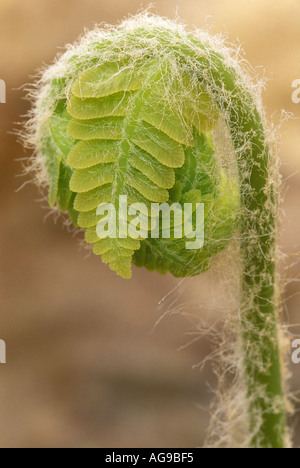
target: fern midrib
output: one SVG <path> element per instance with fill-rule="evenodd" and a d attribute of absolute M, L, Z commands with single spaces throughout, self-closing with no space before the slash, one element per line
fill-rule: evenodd
<path fill-rule="evenodd" d="M 131 105 L 125 118 L 124 119 L 124 123 L 123 136 L 120 142 L 120 153 L 115 163 L 116 167 L 116 174 L 115 179 L 112 185 L 112 201 L 118 213 L 119 207 L 119 197 L 124 194 L 124 186 L 126 185 L 125 176 L 129 168 L 129 158 L 132 146 L 132 140 L 141 120 L 140 117 L 141 110 L 145 101 L 145 86 L 142 86 L 141 89 L 134 94 L 131 99 Z M 148 80 L 143 81 L 148 83 Z"/>

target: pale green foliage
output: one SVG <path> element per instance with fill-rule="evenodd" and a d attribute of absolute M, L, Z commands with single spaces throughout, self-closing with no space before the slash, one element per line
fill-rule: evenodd
<path fill-rule="evenodd" d="M 68 211 L 73 223 L 86 230 L 86 241 L 94 244 L 94 252 L 116 272 L 126 278 L 131 277 L 131 263 L 164 273 L 169 271 L 176 276 L 193 276 L 208 268 L 212 258 L 225 247 L 236 226 L 238 195 L 232 175 L 228 178 L 215 154 L 215 146 L 210 132 L 216 127 L 220 113 L 209 95 L 199 83 L 193 67 L 182 60 L 176 31 L 169 30 L 139 28 L 134 32 L 125 27 L 105 34 L 95 42 L 83 41 L 77 48 L 63 56 L 55 66 L 42 91 L 38 104 L 39 110 L 43 109 L 36 135 L 41 159 L 48 176 L 50 205 L 57 204 L 60 209 Z M 187 203 L 189 199 L 194 204 L 205 203 L 205 245 L 201 251 L 185 249 L 186 238 L 156 240 L 142 238 L 124 243 L 119 239 L 97 239 L 96 227 L 102 217 L 96 214 L 98 204 L 111 202 L 118 209 L 118 200 L 121 195 L 128 197 L 128 204 L 141 202 L 150 207 L 150 203 Z M 149 214 L 149 230 L 151 225 L 151 218 Z"/>

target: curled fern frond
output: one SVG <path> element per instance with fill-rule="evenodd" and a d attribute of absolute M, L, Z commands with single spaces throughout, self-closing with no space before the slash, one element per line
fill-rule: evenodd
<path fill-rule="evenodd" d="M 49 188 L 49 203 L 68 213 L 73 224 L 85 231 L 86 241 L 93 245 L 94 253 L 124 278 L 130 278 L 132 264 L 162 273 L 170 272 L 177 277 L 193 276 L 205 271 L 233 237 L 240 240 L 241 271 L 240 296 L 242 371 L 247 402 L 249 445 L 257 447 L 282 447 L 287 445 L 286 420 L 277 325 L 278 297 L 275 289 L 277 196 L 276 192 L 277 166 L 269 147 L 259 97 L 237 61 L 220 41 L 201 31 L 189 32 L 179 24 L 146 14 L 125 21 L 119 28 L 95 29 L 58 59 L 43 75 L 36 95 L 32 118 L 29 124 L 29 139 L 36 149 L 34 165 L 39 183 Z M 160 213 L 148 209 L 153 203 L 181 207 L 191 203 L 193 208 L 189 220 L 192 233 L 195 225 L 195 207 L 204 204 L 205 241 L 201 248 L 187 248 L 189 232 L 177 237 L 173 232 L 165 238 L 160 225 Z M 116 236 L 99 237 L 98 229 L 108 221 L 102 209 L 109 204 L 116 209 Z M 138 235 L 124 233 L 136 219 L 133 211 L 125 218 L 121 207 L 123 198 L 140 208 Z M 154 238 L 148 235 L 153 225 L 159 234 Z M 171 227 L 178 227 L 175 215 Z M 221 128 L 223 137 L 218 140 L 218 133 Z"/>
<path fill-rule="evenodd" d="M 236 226 L 237 210 L 239 202 L 237 190 L 228 190 L 234 187 L 216 157 L 212 133 L 220 116 L 218 108 L 198 79 L 197 72 L 182 58 L 185 52 L 176 31 L 158 28 L 130 30 L 124 28 L 107 34 L 95 43 L 87 41 L 70 55 L 63 56 L 58 63 L 61 68 L 59 75 L 48 80 L 38 104 L 44 115 L 37 131 L 37 145 L 48 174 L 50 206 L 57 205 L 61 211 L 68 211 L 73 224 L 85 229 L 87 242 L 92 243 L 95 255 L 101 255 L 103 261 L 124 278 L 131 278 L 131 263 L 164 273 L 169 271 L 176 277 L 196 275 L 208 268 L 211 259 L 226 246 Z M 206 223 L 204 248 L 187 250 L 184 237 L 158 241 L 151 238 L 128 239 L 125 244 L 121 237 L 100 240 L 95 229 L 102 218 L 97 213 L 98 205 L 111 202 L 117 209 L 117 223 L 120 196 L 127 196 L 128 204 L 143 203 L 148 206 L 152 203 L 184 204 L 188 202 L 189 194 L 193 195 L 193 203 L 204 203 Z M 149 229 L 152 220 L 149 214 Z"/>

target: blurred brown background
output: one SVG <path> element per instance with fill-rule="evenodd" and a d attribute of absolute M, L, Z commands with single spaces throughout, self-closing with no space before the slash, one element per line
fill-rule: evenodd
<path fill-rule="evenodd" d="M 11 132 L 29 107 L 20 88 L 42 64 L 51 62 L 59 47 L 74 40 L 86 29 L 102 21 L 114 23 L 146 6 L 139 0 L 25 0 L 0 0 L 0 77 L 7 83 L 7 105 L 0 104 L 0 215 L 1 219 L 0 230 L 0 338 L 7 341 L 8 364 L 0 367 L 0 447 L 195 447 L 203 444 L 209 419 L 209 406 L 212 395 L 209 387 L 215 385 L 215 379 L 209 363 L 202 372 L 195 366 L 215 348 L 208 338 L 200 340 L 183 349 L 179 349 L 190 341 L 198 319 L 208 326 L 223 315 L 222 300 L 207 276 L 181 284 L 170 276 L 164 277 L 134 269 L 134 279 L 128 282 L 118 278 L 95 258 L 79 248 L 78 238 L 69 234 L 60 221 L 55 224 L 40 200 L 38 190 L 30 184 L 16 193 L 25 180 L 16 176 L 22 173 L 22 163 L 17 160 L 27 155 Z M 268 80 L 264 98 L 269 118 L 277 121 L 282 108 L 294 113 L 295 118 L 283 126 L 281 147 L 282 173 L 286 181 L 282 247 L 287 256 L 289 278 L 299 278 L 300 181 L 299 128 L 300 106 L 291 102 L 292 81 L 300 77 L 300 0 L 162 0 L 157 2 L 154 11 L 174 18 L 176 11 L 189 26 L 212 25 L 212 32 L 228 32 L 229 40 L 241 42 L 248 58 L 260 76 L 265 75 Z M 294 281 L 286 288 L 286 321 L 297 325 L 300 304 L 298 283 Z M 300 366 L 291 365 L 293 391 L 300 385 Z M 300 426 L 297 413 L 290 423 L 295 427 L 295 447 L 300 445 Z M 154 324 L 165 312 L 182 309 L 182 313 L 175 313 L 161 321 L 152 333 Z M 300 330 L 295 327 L 290 330 L 294 336 Z M 158 305 L 166 294 L 166 301 Z"/>

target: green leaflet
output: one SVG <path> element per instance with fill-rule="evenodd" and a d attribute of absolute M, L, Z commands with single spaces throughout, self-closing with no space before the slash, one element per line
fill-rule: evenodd
<path fill-rule="evenodd" d="M 99 66 L 88 70 L 82 73 L 79 78 L 72 87 L 72 91 L 73 95 L 82 98 L 98 98 L 107 96 L 122 91 L 136 91 L 142 87 L 142 74 L 141 70 L 135 71 L 132 66 L 119 63 L 109 62 Z"/>
<path fill-rule="evenodd" d="M 175 173 L 174 169 L 164 165 L 151 156 L 150 154 L 133 145 L 131 148 L 131 152 L 129 158 L 129 162 L 131 166 L 144 174 L 147 178 L 158 186 L 165 189 L 170 189 L 174 186 L 175 180 Z"/>
<path fill-rule="evenodd" d="M 124 119 L 120 117 L 106 117 L 108 118 L 93 119 L 86 121 L 71 121 L 67 129 L 69 135 L 76 139 L 81 140 L 91 140 L 95 139 L 112 140 L 118 140 L 122 137 L 123 127 L 123 123 Z"/>
<path fill-rule="evenodd" d="M 56 146 L 58 150 L 58 158 L 61 158 L 65 162 L 66 158 L 74 144 L 74 139 L 68 135 L 67 128 L 71 118 L 66 109 L 64 100 L 60 100 L 57 105 L 54 113 L 51 119 L 50 124 L 51 137 L 53 142 Z"/>
<path fill-rule="evenodd" d="M 172 110 L 166 102 L 162 101 L 156 93 L 152 92 L 146 96 L 147 98 L 141 112 L 140 116 L 143 121 L 153 126 L 157 129 L 162 131 L 165 134 L 178 143 L 188 146 L 194 146 L 193 138 L 191 128 L 189 132 L 187 125 L 184 125 L 182 119 L 177 115 Z"/>
<path fill-rule="evenodd" d="M 115 163 L 118 157 L 119 148 L 119 144 L 115 142 L 107 141 L 92 140 L 90 141 L 82 141 L 78 143 L 74 146 L 70 152 L 67 160 L 69 165 L 74 169 L 88 169 L 99 164 Z"/>
<path fill-rule="evenodd" d="M 114 164 L 100 164 L 91 168 L 80 170 L 74 170 L 70 185 L 71 190 L 77 193 L 82 193 L 87 192 L 103 185 L 114 182 Z"/>
<path fill-rule="evenodd" d="M 86 120 L 112 116 L 119 117 L 126 116 L 130 101 L 134 93 L 127 92 L 125 93 L 121 92 L 110 96 L 98 99 L 92 98 L 83 99 L 73 96 L 70 100 L 67 109 L 71 116 L 77 119 Z"/>
<path fill-rule="evenodd" d="M 67 132 L 67 127 L 70 121 L 70 117 L 66 110 L 66 100 L 59 100 L 49 122 L 48 134 L 42 143 L 42 152 L 46 159 L 46 165 L 49 177 L 49 205 L 54 206 L 56 202 L 58 206 L 62 211 L 67 211 L 72 222 L 76 227 L 78 214 L 74 207 L 75 194 L 70 189 L 70 182 L 72 175 L 72 170 L 68 165 L 66 160 L 69 153 L 75 142 L 75 141 Z M 54 87 L 55 89 L 58 85 L 55 81 Z"/>
<path fill-rule="evenodd" d="M 164 94 L 165 86 L 161 86 L 163 67 L 150 60 L 147 66 L 139 67 L 120 62 L 104 63 L 81 72 L 73 81 L 68 99 L 60 99 L 49 121 L 49 135 L 44 147 L 50 183 L 50 204 L 57 204 L 62 211 L 68 211 L 72 222 L 85 230 L 87 242 L 93 244 L 93 252 L 125 279 L 131 277 L 131 263 L 164 273 L 169 272 L 176 276 L 191 276 L 207 269 L 211 258 L 225 247 L 235 226 L 235 213 L 238 197 L 224 191 L 222 187 L 229 185 L 226 176 L 216 162 L 212 137 L 209 132 L 215 125 L 218 117 L 212 102 L 200 85 L 194 86 L 192 93 L 182 98 L 177 109 L 174 100 L 183 85 L 174 80 L 169 85 L 169 95 Z M 171 232 L 169 239 L 151 238 L 150 229 L 156 227 L 162 236 L 161 213 L 151 212 L 151 204 L 178 203 L 183 207 L 185 203 L 193 203 L 193 217 L 197 203 L 205 203 L 206 239 L 204 247 L 199 250 L 186 250 L 186 232 L 178 240 Z M 98 238 L 97 226 L 106 226 L 112 215 L 107 212 L 98 213 L 98 207 L 108 203 L 115 207 L 117 238 Z M 137 218 L 131 212 L 124 221 L 120 213 L 120 197 L 127 197 L 128 204 L 143 203 L 148 211 Z M 139 230 L 138 238 L 124 237 L 124 222 L 128 229 L 132 222 Z M 189 75 L 183 71 L 181 80 L 188 86 Z M 183 222 L 171 220 L 171 228 L 179 227 Z M 193 227 L 196 219 L 191 217 Z"/>
<path fill-rule="evenodd" d="M 187 238 L 177 239 L 172 238 L 170 239 L 146 239 L 142 244 L 142 248 L 134 254 L 133 263 L 139 267 L 144 266 L 150 271 L 156 270 L 163 274 L 169 272 L 176 277 L 196 276 L 205 271 L 210 267 L 210 262 L 211 258 L 223 250 L 231 238 L 233 229 L 238 227 L 238 221 L 236 215 L 238 208 L 238 193 L 236 185 L 230 186 L 225 173 L 222 173 L 219 188 L 219 194 L 215 197 L 211 195 L 201 196 L 200 190 L 192 190 L 184 194 L 180 201 L 181 204 L 188 203 L 199 203 L 203 202 L 205 207 L 205 240 L 204 247 L 200 250 L 186 250 L 186 244 Z"/>
<path fill-rule="evenodd" d="M 147 152 L 164 165 L 168 167 L 177 168 L 182 166 L 184 162 L 184 150 L 183 146 L 173 140 L 161 131 L 149 124 L 145 122 L 141 122 L 138 126 L 135 134 L 132 139 L 132 142 L 140 148 Z"/>

